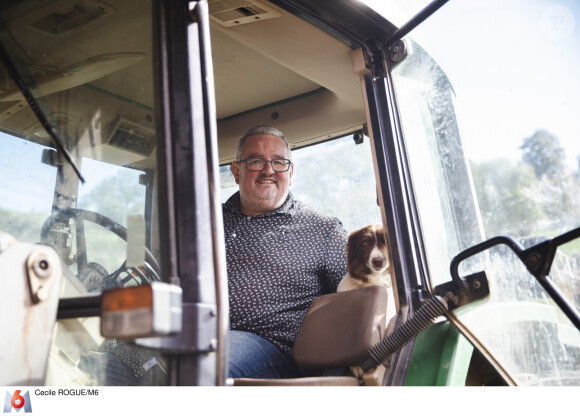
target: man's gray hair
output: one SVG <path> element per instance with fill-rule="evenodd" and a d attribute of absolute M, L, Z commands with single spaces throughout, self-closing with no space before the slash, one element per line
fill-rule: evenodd
<path fill-rule="evenodd" d="M 270 135 L 281 138 L 285 142 L 287 149 L 288 159 L 292 160 L 292 157 L 289 143 L 287 139 L 283 133 L 278 129 L 274 127 L 266 125 L 257 125 L 248 130 L 243 136 L 240 140 L 238 144 L 236 156 L 236 160 L 241 160 L 245 144 L 248 137 L 255 135 Z"/>

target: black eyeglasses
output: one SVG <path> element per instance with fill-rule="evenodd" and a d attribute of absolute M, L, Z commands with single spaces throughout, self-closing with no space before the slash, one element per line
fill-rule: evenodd
<path fill-rule="evenodd" d="M 282 158 L 278 159 L 266 160 L 259 158 L 250 158 L 242 160 L 236 162 L 239 163 L 246 162 L 247 169 L 251 171 L 260 171 L 264 169 L 268 161 L 271 164 L 272 168 L 275 172 L 284 172 L 288 171 L 291 164 L 291 160 Z"/>

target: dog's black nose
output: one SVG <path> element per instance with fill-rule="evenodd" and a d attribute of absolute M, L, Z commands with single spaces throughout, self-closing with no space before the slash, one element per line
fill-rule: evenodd
<path fill-rule="evenodd" d="M 384 261 L 385 260 L 381 257 L 375 257 L 371 260 L 373 267 L 378 268 L 379 268 L 383 267 Z"/>

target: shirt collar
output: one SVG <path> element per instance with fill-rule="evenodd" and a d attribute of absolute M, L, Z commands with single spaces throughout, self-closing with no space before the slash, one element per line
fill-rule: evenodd
<path fill-rule="evenodd" d="M 284 203 L 277 209 L 272 211 L 265 214 L 259 215 L 258 217 L 264 216 L 268 216 L 280 214 L 294 215 L 296 209 L 295 205 L 295 201 L 293 196 L 290 191 Z M 240 194 L 238 190 L 237 192 L 230 197 L 223 206 L 223 208 L 242 216 L 246 216 L 241 210 Z"/>

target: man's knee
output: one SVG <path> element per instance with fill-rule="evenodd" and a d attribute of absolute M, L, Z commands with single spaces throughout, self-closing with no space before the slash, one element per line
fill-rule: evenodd
<path fill-rule="evenodd" d="M 280 378 L 296 376 L 297 372 L 291 358 L 282 353 L 279 349 L 268 341 L 252 333 L 232 330 L 229 334 L 229 365 L 228 376 L 234 378 L 246 377 L 253 378 Z"/>

